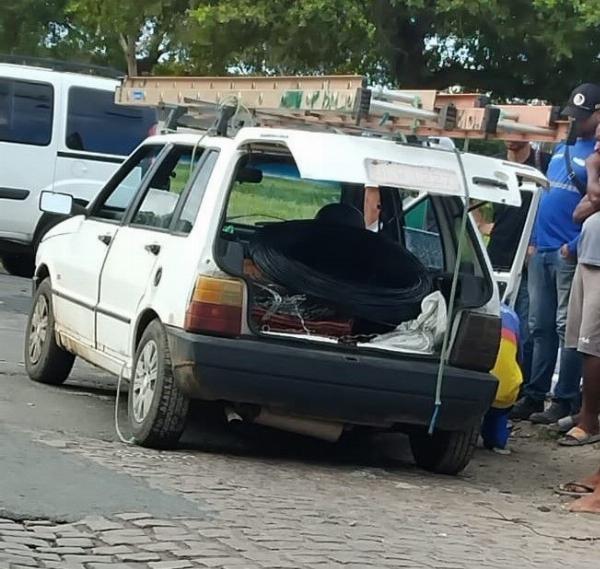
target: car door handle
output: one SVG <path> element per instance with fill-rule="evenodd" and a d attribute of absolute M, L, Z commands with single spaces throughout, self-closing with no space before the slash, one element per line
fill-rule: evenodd
<path fill-rule="evenodd" d="M 98 240 L 102 242 L 104 244 L 108 246 L 110 243 L 112 239 L 112 236 L 109 234 L 100 234 L 102 235 L 98 235 Z"/>
<path fill-rule="evenodd" d="M 146 251 L 147 251 L 154 255 L 158 255 L 161 249 L 160 245 L 156 244 L 148 244 L 144 247 Z"/>

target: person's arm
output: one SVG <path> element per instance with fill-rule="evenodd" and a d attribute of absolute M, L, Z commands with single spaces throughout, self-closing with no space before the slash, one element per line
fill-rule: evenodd
<path fill-rule="evenodd" d="M 598 206 L 600 203 L 600 148 L 598 142 L 594 151 L 586 160 L 587 182 L 587 196 L 589 199 L 589 203 L 593 206 Z"/>
<path fill-rule="evenodd" d="M 581 223 L 590 216 L 600 210 L 600 202 L 592 203 L 588 195 L 586 195 L 580 202 L 577 206 L 573 214 L 573 220 L 577 223 Z"/>

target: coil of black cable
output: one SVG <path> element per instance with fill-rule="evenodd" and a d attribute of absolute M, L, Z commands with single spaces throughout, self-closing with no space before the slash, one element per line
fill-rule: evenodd
<path fill-rule="evenodd" d="M 432 280 L 427 270 L 417 258 L 400 244 L 375 233 L 360 228 L 323 224 L 312 220 L 285 222 L 262 227 L 256 233 L 250 247 L 250 254 L 254 262 L 264 275 L 295 293 L 304 294 L 327 301 L 339 307 L 347 314 L 374 322 L 396 326 L 402 322 L 416 318 L 419 314 L 421 301 L 432 289 Z"/>

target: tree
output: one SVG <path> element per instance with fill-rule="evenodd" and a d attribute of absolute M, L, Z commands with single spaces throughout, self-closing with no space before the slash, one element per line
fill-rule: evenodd
<path fill-rule="evenodd" d="M 67 12 L 75 24 L 88 29 L 92 38 L 106 44 L 118 43 L 122 51 L 129 75 L 138 75 L 140 68 L 150 71 L 168 50 L 168 45 L 171 40 L 170 35 L 177 25 L 179 17 L 184 16 L 189 4 L 188 0 L 101 0 L 69 0 L 67 8 Z"/>

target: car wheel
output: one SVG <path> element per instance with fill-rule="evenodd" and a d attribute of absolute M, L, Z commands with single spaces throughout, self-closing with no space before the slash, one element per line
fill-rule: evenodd
<path fill-rule="evenodd" d="M 479 429 L 478 423 L 466 431 L 436 431 L 432 436 L 424 429 L 409 434 L 412 452 L 418 466 L 430 471 L 442 474 L 457 475 L 468 465 L 475 451 Z"/>
<path fill-rule="evenodd" d="M 1 260 L 3 266 L 8 273 L 16 276 L 30 278 L 34 272 L 34 261 L 32 256 L 28 254 L 4 254 Z"/>
<path fill-rule="evenodd" d="M 60 347 L 56 341 L 55 326 L 50 279 L 48 278 L 41 282 L 35 293 L 27 324 L 25 343 L 25 367 L 30 378 L 37 382 L 54 385 L 62 384 L 68 377 L 73 366 L 75 356 Z"/>
<path fill-rule="evenodd" d="M 185 427 L 189 406 L 189 399 L 182 394 L 176 384 L 173 373 L 166 335 L 163 326 L 158 320 L 154 320 L 148 326 L 143 334 L 135 354 L 132 376 L 130 380 L 128 402 L 128 414 L 134 439 L 140 445 L 156 448 L 168 448 L 176 445 Z"/>

